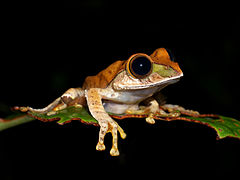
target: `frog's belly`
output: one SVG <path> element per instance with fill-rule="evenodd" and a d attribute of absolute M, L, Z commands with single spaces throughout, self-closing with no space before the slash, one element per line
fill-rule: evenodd
<path fill-rule="evenodd" d="M 126 110 L 136 110 L 138 109 L 138 105 L 139 103 L 147 98 L 152 96 L 155 92 L 160 90 L 159 87 L 153 87 L 155 88 L 151 88 L 138 90 L 135 90 L 119 91 L 117 92 L 115 91 L 109 94 L 109 96 L 105 97 L 103 101 L 103 104 L 106 111 L 109 112 L 117 114 L 122 114 L 126 112 Z"/>
<path fill-rule="evenodd" d="M 156 87 L 152 88 L 137 90 L 131 90 L 119 91 L 115 91 L 108 97 L 106 99 L 111 101 L 113 102 L 125 104 L 134 104 L 138 103 L 151 96 L 155 93 L 155 92 L 160 90 L 159 87 Z"/>
<path fill-rule="evenodd" d="M 127 111 L 125 110 L 138 110 L 138 104 L 123 104 L 111 102 L 105 101 L 107 102 L 103 102 L 103 105 L 106 112 L 108 112 L 116 114 L 123 114 Z"/>

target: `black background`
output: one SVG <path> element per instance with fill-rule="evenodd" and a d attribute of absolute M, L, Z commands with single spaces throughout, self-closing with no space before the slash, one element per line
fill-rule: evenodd
<path fill-rule="evenodd" d="M 1 84 L 0 104 L 1 108 L 1 117 L 7 116 L 6 107 L 18 105 L 40 108 L 45 106 L 69 88 L 81 86 L 85 77 L 89 75 L 94 75 L 118 59 L 126 59 L 134 53 L 140 52 L 150 54 L 157 48 L 164 47 L 171 49 L 184 73 L 184 78 L 179 82 L 166 88 L 163 92 L 168 98 L 168 103 L 181 105 L 187 108 L 197 110 L 203 113 L 215 113 L 240 119 L 239 106 L 239 43 L 237 39 L 239 35 L 239 20 L 233 4 L 224 3 L 212 4 L 204 2 L 178 3 L 174 1 L 122 2 L 115 2 L 103 0 L 91 0 L 78 2 L 64 2 L 64 8 L 54 9 L 48 9 L 8 11 L 2 15 L 2 31 Z M 89 126 L 76 122 L 62 126 L 58 125 L 54 122 L 46 123 L 36 121 L 1 132 L 0 137 L 1 167 L 1 179 L 54 179 L 62 177 L 77 179 L 86 177 L 123 178 L 147 176 L 151 178 L 160 178 L 164 176 L 195 177 L 210 175 L 217 177 L 235 175 L 239 169 L 240 151 L 240 144 L 239 140 L 231 138 L 216 141 L 216 133 L 211 128 L 198 124 L 183 122 L 158 122 L 154 125 L 149 125 L 142 119 L 126 119 L 118 122 L 127 134 L 127 138 L 123 140 L 119 139 L 120 157 L 110 157 L 111 139 L 110 134 L 106 136 L 106 151 L 98 153 L 95 149 L 98 137 L 98 127 Z"/>

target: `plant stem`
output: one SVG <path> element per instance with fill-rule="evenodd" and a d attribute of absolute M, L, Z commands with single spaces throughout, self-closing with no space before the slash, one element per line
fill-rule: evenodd
<path fill-rule="evenodd" d="M 0 131 L 2 131 L 11 127 L 12 127 L 25 123 L 35 120 L 35 118 L 29 116 L 25 114 L 26 115 L 19 115 L 13 118 L 9 118 L 3 119 L 0 118 Z"/>

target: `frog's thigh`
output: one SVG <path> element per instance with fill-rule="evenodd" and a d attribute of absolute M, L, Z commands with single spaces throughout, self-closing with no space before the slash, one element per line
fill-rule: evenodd
<path fill-rule="evenodd" d="M 183 108 L 182 106 L 169 104 L 165 104 L 161 106 L 162 109 L 169 112 L 171 114 L 172 112 L 172 114 L 177 111 L 179 111 L 179 116 L 180 114 L 180 113 L 185 114 L 192 116 L 198 116 L 199 114 L 199 112 L 198 111 L 190 110 Z"/>
<path fill-rule="evenodd" d="M 48 112 L 48 115 L 52 115 L 56 113 L 56 111 L 62 110 L 68 106 L 69 106 L 73 105 L 77 107 L 77 106 L 81 106 L 85 104 L 85 101 L 84 90 L 80 88 L 70 88 L 60 97 L 59 102 L 52 110 L 53 111 Z"/>
<path fill-rule="evenodd" d="M 104 142 L 104 138 L 106 134 L 108 131 L 112 133 L 113 139 L 113 144 L 112 148 L 110 152 L 111 155 L 115 156 L 119 155 L 119 153 L 117 145 L 117 131 L 118 127 L 116 122 L 106 113 L 104 108 L 102 104 L 101 89 L 96 88 L 92 88 L 86 91 L 86 93 L 87 102 L 89 109 L 89 110 L 94 118 L 97 119 L 98 122 L 100 126 L 99 139 L 96 149 L 99 150 L 104 150 L 105 148 Z"/>
<path fill-rule="evenodd" d="M 81 88 L 71 88 L 67 90 L 61 97 L 61 99 L 65 104 L 69 105 L 82 104 L 83 106 L 85 99 L 85 93 L 83 89 Z"/>

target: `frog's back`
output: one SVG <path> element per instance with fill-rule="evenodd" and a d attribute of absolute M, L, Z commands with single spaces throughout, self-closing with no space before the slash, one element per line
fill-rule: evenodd
<path fill-rule="evenodd" d="M 90 76 L 86 77 L 86 78 L 83 84 L 83 89 L 98 88 L 106 88 L 108 85 L 114 78 L 117 74 L 125 68 L 125 62 L 127 61 L 123 61 L 119 60 L 120 61 L 117 61 L 112 64 L 105 69 L 100 72 L 96 75 L 94 76 Z"/>

